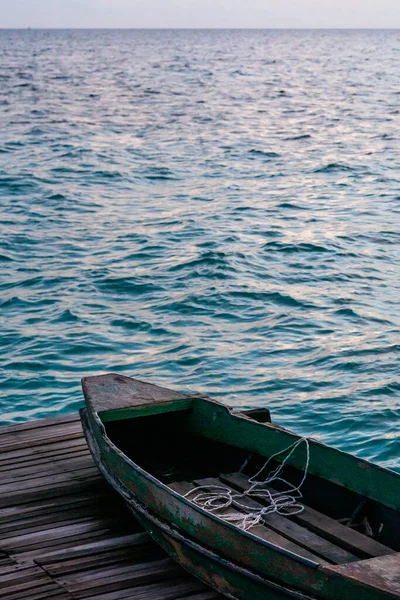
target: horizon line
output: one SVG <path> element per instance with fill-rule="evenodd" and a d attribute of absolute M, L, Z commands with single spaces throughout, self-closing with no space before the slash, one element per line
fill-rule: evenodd
<path fill-rule="evenodd" d="M 168 31 L 172 30 L 191 31 L 208 31 L 212 30 L 221 31 L 221 30 L 230 31 L 234 30 L 239 31 L 273 31 L 277 30 L 286 31 L 375 31 L 400 31 L 400 26 L 396 27 L 354 27 L 350 26 L 346 27 L 249 27 L 220 27 L 216 26 L 206 27 L 90 27 L 54 27 L 22 26 L 20 27 L 0 27 L 0 31 L 5 31 L 9 30 L 13 31 L 40 30 L 50 31 L 54 30 L 67 31 L 73 30 L 82 31 L 88 30 L 117 31 L 141 31 L 145 30 L 154 31 Z"/>

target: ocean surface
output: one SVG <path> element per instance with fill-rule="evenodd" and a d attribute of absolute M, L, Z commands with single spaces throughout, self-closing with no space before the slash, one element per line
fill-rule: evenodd
<path fill-rule="evenodd" d="M 268 406 L 278 423 L 395 469 L 400 469 L 400 68 L 400 31 L 358 31 L 144 30 L 100 31 L 0 30 L 0 395 L 2 424 L 76 411 L 82 404 L 80 377 L 112 370 L 187 392 L 201 391 L 235 407 Z"/>

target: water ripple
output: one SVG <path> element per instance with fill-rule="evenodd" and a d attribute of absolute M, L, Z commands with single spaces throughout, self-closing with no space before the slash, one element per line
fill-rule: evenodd
<path fill-rule="evenodd" d="M 73 411 L 81 405 L 80 376 L 113 370 L 191 392 L 200 390 L 235 406 L 269 406 L 277 422 L 400 470 L 399 296 L 400 190 L 399 184 L 398 33 L 389 31 L 4 31 L 0 31 L 0 191 L 0 308 L 2 319 L 1 391 L 2 423 Z"/>

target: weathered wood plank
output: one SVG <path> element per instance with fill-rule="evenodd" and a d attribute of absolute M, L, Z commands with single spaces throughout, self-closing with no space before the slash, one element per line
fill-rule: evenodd
<path fill-rule="evenodd" d="M 13 470 L 9 469 L 0 475 L 1 479 L 3 485 L 16 481 L 20 481 L 21 477 L 25 482 L 29 479 L 33 479 L 42 475 L 46 477 L 63 473 L 73 473 L 78 472 L 83 469 L 96 468 L 90 456 L 84 453 L 83 455 L 73 456 L 59 460 L 55 460 L 28 465 L 16 466 Z"/>
<path fill-rule="evenodd" d="M 82 379 L 82 386 L 86 400 L 90 403 L 95 412 L 114 410 L 119 410 L 137 405 L 164 403 L 180 399 L 184 399 L 188 397 L 182 393 L 127 377 L 119 374 L 111 373 Z"/>
<path fill-rule="evenodd" d="M 97 468 L 93 465 L 80 470 L 70 472 L 61 470 L 61 472 L 47 475 L 39 477 L 27 478 L 23 486 L 25 493 L 30 489 L 41 490 L 42 488 L 53 487 L 57 487 L 57 484 L 73 481 L 86 481 L 91 478 L 100 476 Z M 1 496 L 5 496 L 21 490 L 21 482 L 18 480 L 1 486 Z"/>
<path fill-rule="evenodd" d="M 321 564 L 329 564 L 326 560 L 295 543 L 289 538 L 282 535 L 266 525 L 267 524 L 261 524 L 251 528 L 250 533 L 258 537 L 293 553 L 313 561 L 313 562 Z M 195 486 L 205 486 L 222 485 L 220 480 L 215 478 L 202 478 L 194 481 L 191 485 L 191 489 Z M 236 512 L 230 508 L 225 511 L 228 513 Z M 240 516 L 244 513 L 241 511 L 237 511 Z"/>
<path fill-rule="evenodd" d="M 89 595 L 87 590 L 107 589 L 109 592 L 148 584 L 165 579 L 168 577 L 177 577 L 182 574 L 182 569 L 170 559 L 164 559 L 161 561 L 156 561 L 142 565 L 134 565 L 125 572 L 107 577 L 98 576 L 94 578 L 88 577 L 82 581 L 71 582 L 65 581 L 65 578 L 59 578 L 63 586 L 69 592 L 76 598 L 84 598 Z"/>
<path fill-rule="evenodd" d="M 345 526 L 333 519 L 303 504 L 305 511 L 293 517 L 295 521 L 336 544 L 355 554 L 370 557 L 385 555 L 395 552 L 393 550 L 366 536 L 350 528 Z M 230 484 L 240 491 L 246 491 L 249 487 L 248 479 L 244 475 L 237 473 L 229 476 L 228 480 Z M 277 493 L 275 489 L 270 486 L 268 488 L 271 493 Z M 263 503 L 261 499 L 259 503 Z"/>
<path fill-rule="evenodd" d="M 93 506 L 100 505 L 105 502 L 113 496 L 105 482 L 101 482 L 101 485 L 97 486 L 94 490 L 85 490 L 79 493 L 75 492 L 69 488 L 62 494 L 56 495 L 47 499 L 40 500 L 26 496 L 26 503 L 21 505 L 13 505 L 0 509 L 0 522 L 9 522 L 13 519 L 18 519 L 26 517 L 55 513 L 66 509 L 72 506 L 76 507 L 89 505 Z"/>
<path fill-rule="evenodd" d="M 70 419 L 68 423 L 62 422 L 61 423 L 55 422 L 51 427 L 27 427 L 26 429 L 22 428 L 8 433 L 4 431 L 0 438 L 0 447 L 7 445 L 8 441 L 12 442 L 14 440 L 27 441 L 45 438 L 62 437 L 71 433 L 82 432 L 82 427 L 80 419 L 74 419 L 72 422 Z"/>
<path fill-rule="evenodd" d="M 32 473 L 32 476 L 27 475 L 21 478 L 17 477 L 13 478 L 8 478 L 4 483 L 1 491 L 5 494 L 21 489 L 22 483 L 25 490 L 29 493 L 29 490 L 33 489 L 37 490 L 46 487 L 52 483 L 56 485 L 60 482 L 70 481 L 71 480 L 75 481 L 86 480 L 91 477 L 99 475 L 99 470 L 93 465 L 89 464 L 83 465 L 79 468 L 71 470 L 63 469 L 49 469 L 49 471 L 38 473 Z"/>
<path fill-rule="evenodd" d="M 32 580 L 36 578 L 42 578 L 43 573 L 43 569 L 37 566 L 32 565 L 26 566 L 17 564 L 13 564 L 11 568 L 0 569 L 0 589 L 6 587 L 6 583 L 10 581 L 15 582 L 16 580 L 20 581 L 24 581 L 25 579 Z"/>
<path fill-rule="evenodd" d="M 27 600 L 29 597 L 29 600 L 48 600 L 52 599 L 59 600 L 73 600 L 73 597 L 60 587 L 56 585 L 51 587 L 46 585 L 32 589 L 26 589 L 16 590 L 12 593 L 8 593 L 4 600 Z"/>
<path fill-rule="evenodd" d="M 142 532 L 124 535 L 115 535 L 112 537 L 105 539 L 91 542 L 84 544 L 78 544 L 72 549 L 61 550 L 43 554 L 36 562 L 41 565 L 46 565 L 55 561 L 68 560 L 72 558 L 77 558 L 108 551 L 111 549 L 119 549 L 139 545 L 150 541 L 150 536 L 144 532 Z"/>
<path fill-rule="evenodd" d="M 157 560 L 139 561 L 135 564 L 111 565 L 99 568 L 97 567 L 88 570 L 71 573 L 58 577 L 58 581 L 64 585 L 69 589 L 75 588 L 80 590 L 86 586 L 91 587 L 98 587 L 99 581 L 104 580 L 111 582 L 123 581 L 127 578 L 135 577 L 139 573 L 151 571 L 161 571 L 166 567 L 168 568 L 172 566 L 180 572 L 181 572 L 177 565 L 167 556 Z"/>
<path fill-rule="evenodd" d="M 143 543 L 136 546 L 126 546 L 122 548 L 109 551 L 109 552 L 104 551 L 66 560 L 57 561 L 45 564 L 46 572 L 53 576 L 63 575 L 116 564 L 120 565 L 131 564 L 144 561 L 150 561 L 165 556 L 165 552 L 154 541 L 148 541 L 147 543 Z"/>
<path fill-rule="evenodd" d="M 43 500 L 47 498 L 53 498 L 57 496 L 62 496 L 66 493 L 78 493 L 104 489 L 104 480 L 99 474 L 91 477 L 87 481 L 83 480 L 72 479 L 58 483 L 54 489 L 50 486 L 34 489 L 30 496 L 31 501 L 39 500 Z M 15 491 L 0 497 L 0 508 L 4 508 L 8 506 L 15 506 L 19 504 L 24 504 L 27 500 L 27 494 L 20 490 L 19 491 L 15 490 Z"/>
<path fill-rule="evenodd" d="M 58 514 L 59 520 L 55 519 L 54 516 L 47 520 L 43 520 L 37 524 L 26 525 L 22 522 L 4 528 L 0 526 L 0 544 L 3 548 L 5 543 L 12 537 L 25 536 L 32 536 L 37 533 L 56 530 L 63 528 L 65 529 L 77 525 L 84 525 L 86 524 L 111 521 L 117 525 L 117 522 L 123 528 L 123 521 L 119 519 L 115 514 L 109 513 L 108 515 L 99 513 L 93 515 L 93 510 L 84 512 L 83 514 L 78 511 L 71 515 L 67 515 L 63 512 Z"/>
<path fill-rule="evenodd" d="M 324 539 L 313 532 L 291 521 L 287 518 L 276 513 L 265 515 L 264 521 L 267 526 L 304 548 L 307 549 L 328 561 L 332 563 L 346 563 L 358 560 L 356 556 Z M 242 498 L 241 502 L 251 508 L 260 509 L 264 505 L 249 498 Z M 234 491 L 234 487 L 230 487 L 230 475 L 221 477 L 222 482 Z"/>
<path fill-rule="evenodd" d="M 0 466 L 12 460 L 18 462 L 19 459 L 28 461 L 31 460 L 36 460 L 45 456 L 54 457 L 60 454 L 68 453 L 71 448 L 87 449 L 87 445 L 82 436 L 77 438 L 62 440 L 64 441 L 52 441 L 45 445 L 39 446 L 32 448 L 28 446 L 24 448 L 5 452 L 3 450 L 0 454 Z"/>
<path fill-rule="evenodd" d="M 83 438 L 77 414 L 40 422 L 37 428 L 34 422 L 0 428 L 0 600 L 66 600 L 105 597 L 109 600 L 132 598 L 139 600 L 176 600 L 186 598 L 194 600 L 216 600 L 220 597 L 192 578 L 168 558 L 162 549 L 156 545 L 127 512 L 121 500 L 102 478 L 94 464 Z"/>
<path fill-rule="evenodd" d="M 0 571 L 0 600 L 13 600 L 21 598 L 52 598 L 62 594 L 66 596 L 67 592 L 60 584 L 52 579 L 44 570 L 37 566 L 27 566 L 15 565 L 13 569 Z"/>
<path fill-rule="evenodd" d="M 42 555 L 47 554 L 53 550 L 58 551 L 74 548 L 81 543 L 98 540 L 106 539 L 111 537 L 115 534 L 114 530 L 102 530 L 94 531 L 64 539 L 62 538 L 50 539 L 26 548 L 24 547 L 10 551 L 11 556 L 15 559 L 21 562 L 28 562 L 37 561 Z"/>
<path fill-rule="evenodd" d="M 388 598 L 400 598 L 400 553 L 396 553 L 390 555 L 377 557 L 346 565 L 334 566 L 330 565 L 326 572 L 334 573 L 339 578 L 344 576 L 351 579 L 362 586 L 365 585 L 379 588 L 384 593 L 386 593 Z"/>
<path fill-rule="evenodd" d="M 0 569 L 11 565 L 14 564 L 10 557 L 1 553 L 0 554 Z"/>
<path fill-rule="evenodd" d="M 26 532 L 42 528 L 49 524 L 57 524 L 70 521 L 92 518 L 110 518 L 114 516 L 118 519 L 118 511 L 119 505 L 113 507 L 106 503 L 100 495 L 99 502 L 96 497 L 92 500 L 96 503 L 95 507 L 91 502 L 80 503 L 68 505 L 62 505 L 56 508 L 59 510 L 47 510 L 38 511 L 21 516 L 17 514 L 9 518 L 0 519 L 0 540 L 8 531 L 15 532 L 22 530 Z"/>
<path fill-rule="evenodd" d="M 15 473 L 17 477 L 22 469 L 29 469 L 36 470 L 39 472 L 46 469 L 49 465 L 53 465 L 57 466 L 60 462 L 66 462 L 69 460 L 73 461 L 79 459 L 91 460 L 91 456 L 87 448 L 82 445 L 75 448 L 66 448 L 59 452 L 37 453 L 32 453 L 27 456 L 12 458 L 8 460 L 0 460 L 0 472 L 7 476 L 10 474 Z"/>
<path fill-rule="evenodd" d="M 185 596 L 185 600 L 216 600 L 223 597 L 216 593 L 218 592 L 206 591 L 208 592 L 201 592 L 198 594 L 192 594 L 189 596 Z"/>
<path fill-rule="evenodd" d="M 184 597 L 185 600 L 216 600 L 222 597 L 215 592 L 211 591 L 207 591 L 205 592 L 200 592 L 200 593 Z"/>
<path fill-rule="evenodd" d="M 42 575 L 40 578 L 36 578 L 32 577 L 31 580 L 25 581 L 15 581 L 10 585 L 0 587 L 0 598 L 10 599 L 14 597 L 14 594 L 21 594 L 23 591 L 26 595 L 28 592 L 38 594 L 41 592 L 45 592 L 48 596 L 60 589 L 59 586 L 50 579 L 46 580 Z"/>
<path fill-rule="evenodd" d="M 13 434 L 21 432 L 25 432 L 32 429 L 36 430 L 46 427 L 50 427 L 54 425 L 60 425 L 65 423 L 78 422 L 80 421 L 79 413 L 76 412 L 65 415 L 61 415 L 59 416 L 33 420 L 21 423 L 0 426 L 0 436 L 7 434 Z"/>
<path fill-rule="evenodd" d="M 192 594 L 197 591 L 204 590 L 204 585 L 188 577 L 186 578 L 175 578 L 172 580 L 163 580 L 159 582 L 141 586 L 133 589 L 131 588 L 98 594 L 94 595 L 92 600 L 122 600 L 126 599 L 143 600 L 177 600 L 185 598 L 187 595 Z M 211 596 L 218 599 L 223 598 L 220 596 Z"/>
<path fill-rule="evenodd" d="M 29 592 L 28 596 L 26 590 L 22 591 L 24 592 L 15 593 L 7 598 L 7 600 L 54 600 L 73 600 L 73 597 L 65 591 L 59 588 L 56 590 L 52 590 L 50 595 L 46 590 L 42 590 L 36 593 L 32 591 Z"/>
<path fill-rule="evenodd" d="M 71 440 L 81 438 L 82 434 L 81 428 L 76 424 L 72 424 L 63 429 L 51 428 L 49 433 L 43 429 L 36 433 L 32 430 L 28 431 L 33 433 L 28 437 L 24 436 L 20 433 L 14 435 L 16 436 L 7 436 L 7 439 L 0 439 L 0 452 L 7 452 L 41 446 L 53 443 L 57 440 L 58 442 Z"/>
<path fill-rule="evenodd" d="M 101 530 L 108 530 L 109 526 L 116 523 L 113 519 L 101 519 L 97 520 L 93 519 L 92 520 L 65 526 L 61 525 L 60 526 L 42 530 L 31 533 L 23 533 L 20 535 L 2 538 L 0 543 L 3 550 L 16 549 L 20 547 L 26 547 L 34 545 L 39 545 L 42 541 L 53 540 L 57 537 L 64 540 L 70 537 L 74 537 Z"/>

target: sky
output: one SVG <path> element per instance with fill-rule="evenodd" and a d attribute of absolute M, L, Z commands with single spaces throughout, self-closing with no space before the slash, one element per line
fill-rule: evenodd
<path fill-rule="evenodd" d="M 400 28 L 400 0 L 0 0 L 0 28 L 23 28 L 27 27 L 48 28 L 126 28 L 299 28 Z"/>

